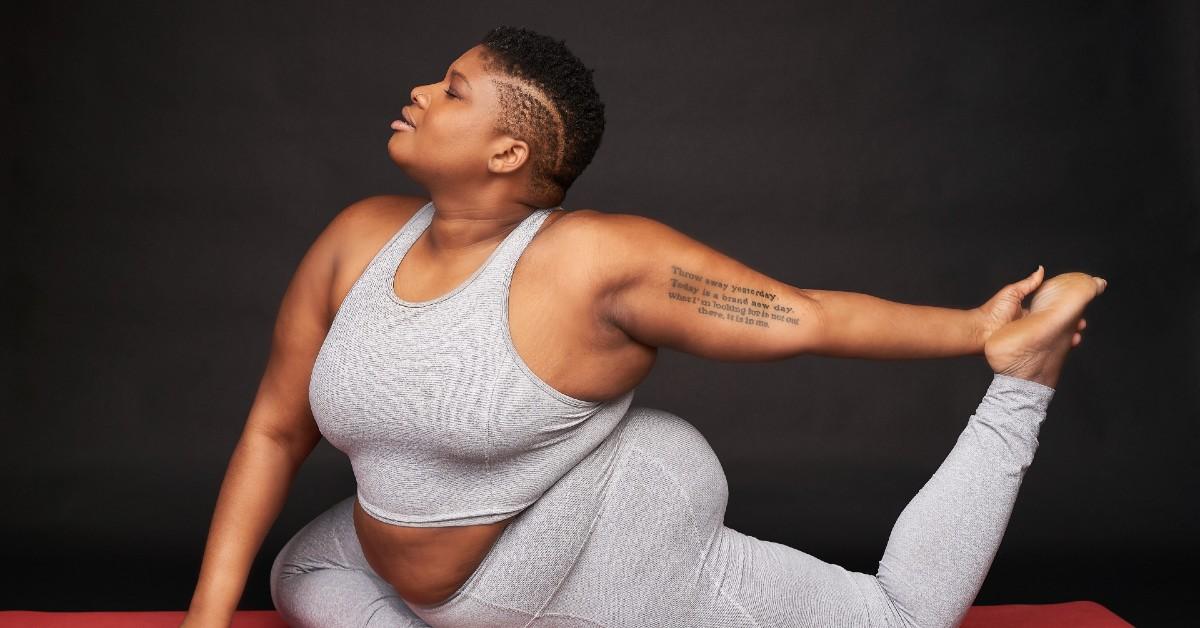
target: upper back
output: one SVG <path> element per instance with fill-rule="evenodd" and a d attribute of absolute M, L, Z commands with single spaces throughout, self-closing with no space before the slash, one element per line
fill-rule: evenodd
<path fill-rule="evenodd" d="M 358 484 L 358 498 L 364 510 L 378 519 L 405 526 L 445 526 L 490 523 L 513 515 L 529 505 L 608 435 L 630 405 L 635 390 L 606 402 L 580 400 L 554 389 L 532 372 L 514 349 L 508 325 L 508 291 L 514 266 L 550 210 L 535 211 L 507 235 L 475 273 L 441 296 L 417 303 L 398 298 L 392 284 L 398 264 L 434 216 L 431 202 L 408 214 L 364 265 L 361 250 L 347 256 L 361 271 L 344 293 L 314 364 L 308 394 L 316 424 L 328 441 L 349 456 Z"/>

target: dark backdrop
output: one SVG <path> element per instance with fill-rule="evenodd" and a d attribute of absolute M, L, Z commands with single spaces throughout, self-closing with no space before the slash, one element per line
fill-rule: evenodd
<path fill-rule="evenodd" d="M 187 608 L 217 492 L 264 366 L 276 308 L 295 265 L 318 232 L 343 206 L 373 193 L 423 193 L 386 158 L 388 128 L 414 85 L 435 79 L 494 24 L 524 25 L 562 39 L 590 66 L 607 105 L 608 130 L 594 162 L 570 192 L 563 206 L 652 216 L 793 286 L 861 292 L 908 303 L 971 308 L 1042 263 L 1051 275 L 1077 269 L 1109 278 L 1109 290 L 1090 307 L 1084 344 L 1071 354 L 1004 542 L 977 603 L 1097 600 L 1140 625 L 1179 617 L 1197 555 L 1197 351 L 1200 11 L 1190 2 L 921 3 L 913 6 L 843 1 L 731 5 L 725 2 L 583 3 L 244 3 L 214 2 L 27 3 L 6 20 L 5 224 L 2 482 L 5 572 L 0 607 L 55 610 Z M 701 428 L 725 465 L 731 491 L 728 526 L 873 574 L 894 520 L 950 449 L 992 376 L 982 356 L 890 362 L 806 357 L 771 363 L 721 363 L 666 351 L 634 402 L 675 412 Z M 278 548 L 305 522 L 354 489 L 348 461 L 324 441 L 304 467 L 251 572 L 242 609 L 271 608 L 266 572 Z"/>

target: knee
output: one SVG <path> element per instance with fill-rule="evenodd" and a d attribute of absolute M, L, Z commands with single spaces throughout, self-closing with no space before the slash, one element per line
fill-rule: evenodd
<path fill-rule="evenodd" d="M 287 579 L 298 572 L 290 558 L 292 553 L 293 542 L 289 540 L 276 554 L 271 565 L 269 576 L 269 588 L 271 597 L 276 609 L 281 609 L 284 601 L 282 593 Z"/>
<path fill-rule="evenodd" d="M 353 534 L 352 512 L 354 495 L 338 502 L 306 524 L 293 534 L 277 553 L 272 562 L 269 578 L 270 593 L 278 609 L 286 596 L 286 587 L 297 583 L 292 578 L 321 568 L 331 563 L 346 563 L 347 559 L 341 549 L 346 541 L 338 541 L 338 537 L 345 539 L 347 534 Z"/>
<path fill-rule="evenodd" d="M 884 601 L 880 606 L 893 624 L 908 627 L 951 628 L 960 626 L 976 595 L 951 595 L 941 586 L 930 587 L 929 583 L 908 578 L 904 578 L 888 569 L 884 561 L 880 563 L 880 571 L 878 575 L 857 574 L 860 578 L 874 582 L 878 597 Z"/>
<path fill-rule="evenodd" d="M 721 471 L 721 464 L 707 439 L 693 424 L 677 415 L 664 410 L 640 406 L 636 406 L 630 410 L 621 438 L 629 445 L 635 446 L 656 457 L 673 470 L 688 473 L 699 471 Z M 723 471 L 719 476 L 724 480 Z"/>
<path fill-rule="evenodd" d="M 282 549 L 275 556 L 270 569 L 269 580 L 269 591 L 274 607 L 278 610 L 281 606 L 282 599 L 281 594 L 281 585 L 280 581 L 283 576 L 283 557 L 284 553 Z"/>
<path fill-rule="evenodd" d="M 701 517 L 708 519 L 709 526 L 722 524 L 728 499 L 727 479 L 717 455 L 703 434 L 687 420 L 668 411 L 642 406 L 635 406 L 630 409 L 621 437 L 626 445 L 635 447 L 653 458 L 669 472 L 687 494 Z"/>

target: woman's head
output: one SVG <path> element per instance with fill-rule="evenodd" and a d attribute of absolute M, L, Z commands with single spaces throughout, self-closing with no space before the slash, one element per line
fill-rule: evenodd
<path fill-rule="evenodd" d="M 387 146 L 392 160 L 433 194 L 440 190 L 461 190 L 465 187 L 497 186 L 512 191 L 513 200 L 539 207 L 559 206 L 567 190 L 592 159 L 599 146 L 604 128 L 604 108 L 592 80 L 592 73 L 562 42 L 523 28 L 497 27 L 486 33 L 481 42 L 456 59 L 439 82 L 417 86 L 411 90 L 411 104 L 404 110 L 416 128 L 397 126 Z"/>

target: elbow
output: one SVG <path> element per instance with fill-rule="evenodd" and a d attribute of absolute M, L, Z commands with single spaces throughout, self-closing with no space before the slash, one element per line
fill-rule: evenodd
<path fill-rule="evenodd" d="M 802 313 L 803 319 L 802 323 L 803 335 L 801 354 L 822 354 L 828 346 L 828 313 L 816 292 L 797 288 L 798 301 L 803 309 Z"/>
<path fill-rule="evenodd" d="M 272 450 L 281 450 L 296 468 L 303 463 L 319 443 L 322 436 L 318 430 L 302 430 L 286 433 L 277 433 L 269 432 L 259 429 L 247 429 L 243 431 L 242 440 L 248 447 L 266 447 Z"/>

